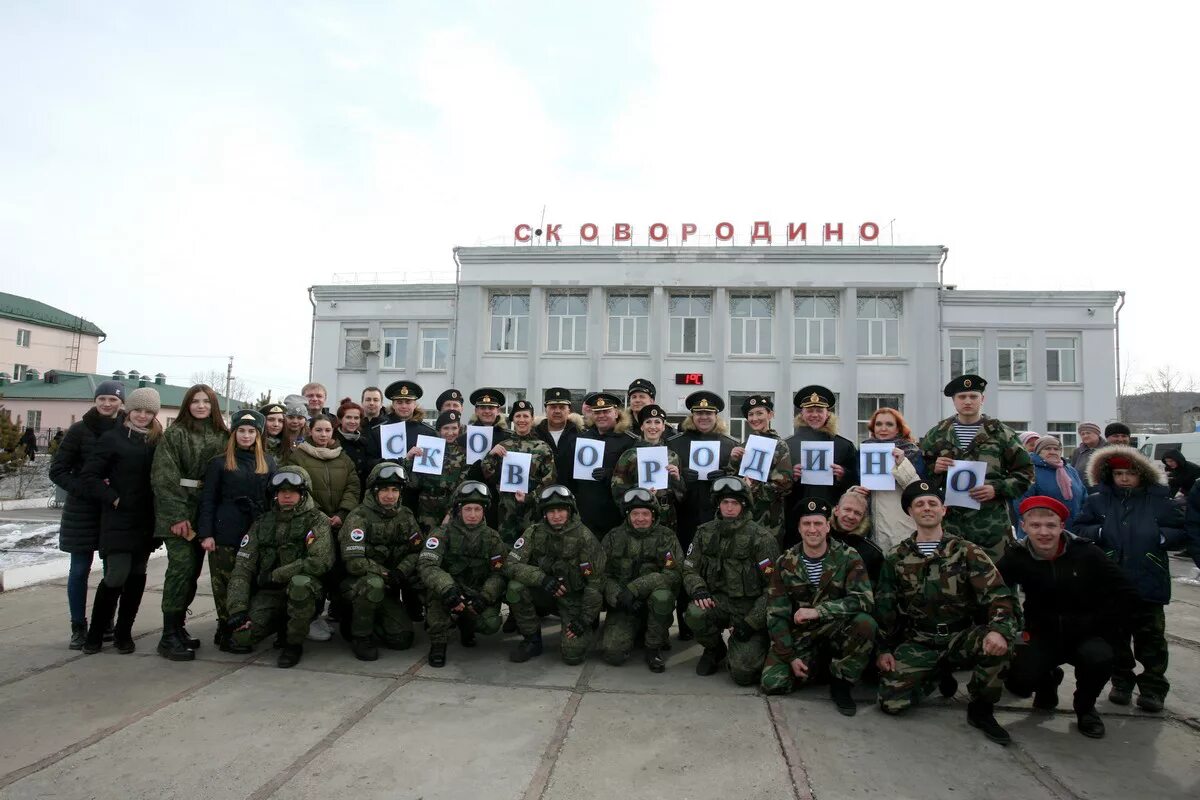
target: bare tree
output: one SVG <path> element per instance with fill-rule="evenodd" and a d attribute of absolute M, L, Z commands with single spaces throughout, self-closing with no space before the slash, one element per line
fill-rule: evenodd
<path fill-rule="evenodd" d="M 226 395 L 226 373 L 221 370 L 210 370 L 203 372 L 196 372 L 191 375 L 192 383 L 204 383 L 214 388 L 218 394 Z M 228 393 L 231 399 L 248 405 L 255 396 L 255 392 L 241 379 L 234 376 L 230 384 Z"/>
<path fill-rule="evenodd" d="M 1168 425 L 1167 432 L 1178 432 L 1181 427 L 1182 414 L 1192 405 L 1197 387 L 1195 377 L 1180 372 L 1169 365 L 1165 365 L 1144 376 L 1139 388 L 1141 394 L 1148 395 L 1156 422 Z"/>

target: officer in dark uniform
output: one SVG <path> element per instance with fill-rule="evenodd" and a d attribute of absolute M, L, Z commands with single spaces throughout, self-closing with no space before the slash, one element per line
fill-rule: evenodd
<path fill-rule="evenodd" d="M 646 378 L 637 378 L 630 383 L 627 392 L 627 405 L 631 420 L 631 432 L 636 438 L 641 436 L 640 422 L 638 420 L 638 414 L 642 408 L 656 401 L 656 386 Z M 665 442 L 677 433 L 674 427 L 667 423 L 662 437 Z"/>
<path fill-rule="evenodd" d="M 451 388 L 444 391 L 437 397 L 436 404 L 436 408 L 439 414 L 448 411 L 453 411 L 461 413 L 463 409 L 463 394 L 457 389 Z"/>
<path fill-rule="evenodd" d="M 787 439 L 795 483 L 787 503 L 783 547 L 789 547 L 798 542 L 798 518 L 795 506 L 802 499 L 811 497 L 824 500 L 832 506 L 836 505 L 842 494 L 858 482 L 858 450 L 851 441 L 837 434 L 837 418 L 833 411 L 835 403 L 834 393 L 821 385 L 809 385 L 799 390 L 794 397 L 794 406 L 799 412 L 795 420 L 796 432 Z M 834 482 L 832 486 L 802 484 L 803 460 L 801 449 L 802 442 L 834 442 L 833 461 Z"/>
<path fill-rule="evenodd" d="M 553 387 L 544 391 L 544 402 L 545 418 L 534 426 L 534 433 L 549 446 L 554 455 L 556 470 L 557 482 L 575 491 L 576 485 L 573 475 L 573 467 L 576 438 L 582 430 L 582 418 L 572 412 L 571 395 L 567 388 Z"/>
<path fill-rule="evenodd" d="M 623 523 L 623 516 L 612 495 L 611 482 L 613 471 L 621 455 L 635 444 L 636 439 L 629 431 L 629 421 L 621 417 L 621 399 L 611 393 L 595 392 L 588 395 L 584 402 L 592 411 L 594 419 L 576 438 L 600 441 L 604 447 L 603 457 L 593 469 L 592 480 L 577 480 L 575 492 L 579 513 L 584 525 L 599 536 Z M 574 471 L 572 450 L 572 466 L 569 475 Z"/>
<path fill-rule="evenodd" d="M 511 435 L 501 414 L 501 410 L 506 401 L 505 395 L 497 389 L 489 387 L 474 390 L 468 398 L 474 409 L 474 413 L 460 435 L 458 443 L 466 449 L 467 443 L 467 425 L 493 427 L 492 448 L 509 439 Z M 468 467 L 465 478 L 491 485 L 494 491 L 495 486 L 487 480 L 482 471 L 482 458 Z M 489 527 L 499 530 L 498 512 L 499 503 L 490 503 L 485 510 L 485 519 Z"/>

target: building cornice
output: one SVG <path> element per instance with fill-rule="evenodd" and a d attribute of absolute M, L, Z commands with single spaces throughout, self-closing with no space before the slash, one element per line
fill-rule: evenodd
<path fill-rule="evenodd" d="M 944 249 L 940 246 L 794 246 L 666 247 L 637 246 L 633 247 L 607 246 L 515 246 L 511 247 L 456 247 L 455 252 L 461 264 L 478 265 L 524 263 L 550 264 L 625 263 L 744 263 L 837 265 L 842 264 L 902 264 L 935 265 L 941 260 Z"/>
<path fill-rule="evenodd" d="M 942 299 L 943 305 L 969 306 L 991 305 L 1062 306 L 1112 307 L 1119 301 L 1120 293 L 1116 291 L 1026 291 L 994 290 L 956 290 L 943 291 Z"/>

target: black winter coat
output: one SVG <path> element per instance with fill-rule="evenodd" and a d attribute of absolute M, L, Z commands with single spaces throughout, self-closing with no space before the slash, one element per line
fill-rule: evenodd
<path fill-rule="evenodd" d="M 119 412 L 116 418 L 104 417 L 93 407 L 85 413 L 82 419 L 70 426 L 56 451 L 49 470 L 49 477 L 54 484 L 68 493 L 60 524 L 59 549 L 69 553 L 88 553 L 98 549 L 101 518 L 101 504 L 84 495 L 80 477 L 84 464 L 95 448 L 100 436 L 124 422 L 124 412 Z"/>
<path fill-rule="evenodd" d="M 357 438 L 346 438 L 341 431 L 337 430 L 334 435 L 335 442 L 342 447 L 343 451 L 354 463 L 361 485 L 365 491 L 366 481 L 373 466 L 371 463 L 372 457 L 369 451 L 369 441 L 372 436 L 379 437 L 372 432 L 361 432 Z"/>
<path fill-rule="evenodd" d="M 560 435 L 557 444 L 549 430 L 547 421 L 543 420 L 533 428 L 534 435 L 547 444 L 554 456 L 557 482 L 575 491 L 576 483 L 573 475 L 575 447 L 580 430 L 573 421 L 568 421 Z"/>
<path fill-rule="evenodd" d="M 613 471 L 621 455 L 634 446 L 636 440 L 619 425 L 603 435 L 595 427 L 588 427 L 577 435 L 576 439 L 589 439 L 599 441 L 604 449 L 603 460 L 595 466 L 604 468 L 605 474 L 603 481 L 585 480 L 576 480 L 574 491 L 581 520 L 585 526 L 599 538 L 623 522 L 623 515 L 613 499 L 611 485 Z M 571 471 L 573 474 L 573 459 Z"/>
<path fill-rule="evenodd" d="M 1200 477 L 1200 465 L 1186 460 L 1179 449 L 1173 449 L 1165 452 L 1162 458 L 1164 466 L 1166 466 L 1166 459 L 1171 457 L 1179 466 L 1175 469 L 1167 469 L 1168 484 L 1172 497 L 1179 494 L 1186 497 Z"/>
<path fill-rule="evenodd" d="M 1024 591 L 1024 629 L 1032 640 L 1052 640 L 1070 649 L 1081 640 L 1097 636 L 1109 637 L 1125 628 L 1127 614 L 1139 606 L 1139 595 L 1120 569 L 1098 546 L 1064 531 L 1065 549 L 1057 558 L 1050 560 L 1035 558 L 1026 539 L 1023 545 L 1009 549 L 996 565 L 1006 584 L 1014 589 L 1019 585 Z"/>
<path fill-rule="evenodd" d="M 279 469 L 273 457 L 266 456 L 268 471 L 265 475 L 254 473 L 255 461 L 253 452 L 239 448 L 235 451 L 236 471 L 225 470 L 225 455 L 213 458 L 207 466 L 198 514 L 197 533 L 200 539 L 212 537 L 219 546 L 236 547 L 258 517 L 270 507 L 267 492 L 270 478 Z"/>
<path fill-rule="evenodd" d="M 684 498 L 678 503 L 677 534 L 681 545 L 686 549 L 692 541 L 698 527 L 714 519 L 715 511 L 710 492 L 712 481 L 724 474 L 733 474 L 729 464 L 732 450 L 740 444 L 730 437 L 714 431 L 706 433 L 686 428 L 689 421 L 685 420 L 682 432 L 667 441 L 667 446 L 679 457 L 681 474 L 690 468 L 692 441 L 715 441 L 719 443 L 718 472 L 710 473 L 707 479 L 691 481 L 684 477 Z"/>
<path fill-rule="evenodd" d="M 79 478 L 84 492 L 102 508 L 98 551 L 102 554 L 122 552 L 136 553 L 153 551 L 160 543 L 153 536 L 155 525 L 154 498 L 151 486 L 151 467 L 156 446 L 148 442 L 148 436 L 123 425 L 103 433 L 85 464 Z M 120 500 L 114 509 L 113 502 Z"/>
<path fill-rule="evenodd" d="M 833 462 L 843 467 L 844 473 L 842 479 L 836 479 L 831 486 L 804 484 L 797 478 L 792 489 L 786 500 L 783 547 L 788 547 L 799 540 L 797 534 L 799 518 L 797 506 L 802 499 L 815 498 L 825 499 L 831 506 L 835 505 L 844 493 L 859 480 L 859 452 L 850 440 L 822 429 L 816 430 L 803 424 L 794 434 L 786 439 L 792 465 L 803 465 L 801 443 L 806 441 L 833 442 Z"/>

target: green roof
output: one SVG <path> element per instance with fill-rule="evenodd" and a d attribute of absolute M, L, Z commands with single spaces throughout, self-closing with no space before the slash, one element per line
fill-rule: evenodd
<path fill-rule="evenodd" d="M 0 317 L 71 331 L 78 330 L 85 334 L 101 337 L 107 336 L 98 326 L 82 318 L 68 313 L 39 301 L 11 294 L 0 292 Z"/>
<path fill-rule="evenodd" d="M 102 382 L 112 380 L 111 375 L 106 375 L 52 370 L 35 380 L 26 380 L 0 385 L 0 406 L 7 399 L 79 400 L 93 402 L 96 387 Z M 143 376 L 149 381 L 146 385 L 157 390 L 162 406 L 179 407 L 188 387 L 153 383 L 153 376 Z M 235 402 L 235 409 L 229 407 L 227 398 L 217 394 L 223 412 L 239 411 L 243 403 Z M 126 396 L 135 389 L 139 388 L 139 380 L 121 380 L 126 388 Z"/>

